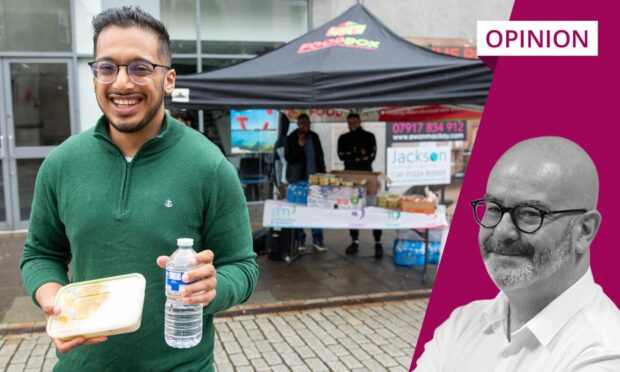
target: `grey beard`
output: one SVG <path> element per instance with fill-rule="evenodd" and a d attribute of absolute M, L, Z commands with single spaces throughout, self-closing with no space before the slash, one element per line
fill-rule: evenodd
<path fill-rule="evenodd" d="M 546 249 L 542 251 L 534 251 L 532 256 L 518 268 L 508 268 L 502 267 L 496 264 L 492 264 L 489 257 L 484 257 L 484 263 L 489 274 L 497 286 L 504 291 L 524 288 L 532 284 L 533 282 L 548 278 L 560 268 L 568 259 L 572 250 L 572 245 L 570 231 L 572 224 L 569 224 L 564 232 L 564 237 L 557 246 Z"/>

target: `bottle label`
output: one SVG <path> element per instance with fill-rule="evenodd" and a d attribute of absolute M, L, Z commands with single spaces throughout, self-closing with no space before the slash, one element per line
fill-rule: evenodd
<path fill-rule="evenodd" d="M 193 283 L 194 282 L 186 282 L 188 283 L 182 281 L 182 276 L 185 272 L 166 270 L 166 289 L 168 293 L 178 294 L 180 290 L 184 287 Z"/>

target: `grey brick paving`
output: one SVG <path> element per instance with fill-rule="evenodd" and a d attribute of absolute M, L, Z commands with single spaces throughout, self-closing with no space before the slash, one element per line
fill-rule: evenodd
<path fill-rule="evenodd" d="M 312 372 L 311 368 L 310 370 L 306 365 L 300 365 L 296 366 L 292 366 L 291 369 L 294 372 Z"/>
<path fill-rule="evenodd" d="M 0 356 L 12 356 L 17 348 L 18 346 L 18 344 L 12 344 L 4 343 L 4 344 L 0 350 Z"/>
<path fill-rule="evenodd" d="M 275 314 L 247 315 L 230 318 L 219 318 L 215 319 L 216 333 L 214 354 L 217 372 L 234 371 L 390 371 L 407 371 L 427 304 L 427 298 L 397 302 L 379 303 L 302 311 L 283 312 Z M 0 371 L 51 371 L 57 360 L 54 347 L 45 333 L 0 336 Z"/>
<path fill-rule="evenodd" d="M 10 356 L 6 355 L 8 356 L 0 356 L 0 370 L 4 370 L 6 366 L 9 362 Z"/>
<path fill-rule="evenodd" d="M 377 372 L 382 371 L 386 371 L 386 370 L 380 363 L 373 359 L 368 359 L 361 362 L 370 370 L 374 372 L 377 371 Z"/>
<path fill-rule="evenodd" d="M 248 365 L 250 365 L 250 363 L 248 359 L 242 353 L 238 353 L 236 354 L 230 354 L 229 357 L 232 362 L 233 365 L 237 367 Z"/>
<path fill-rule="evenodd" d="M 398 366 L 398 364 L 393 358 L 386 354 L 378 354 L 380 355 L 375 355 L 374 358 L 378 360 L 380 364 L 384 366 L 385 367 L 391 367 Z"/>
<path fill-rule="evenodd" d="M 24 370 L 25 368 L 25 364 L 21 363 L 17 364 L 10 364 L 7 369 L 7 372 L 20 372 Z"/>
<path fill-rule="evenodd" d="M 268 364 L 271 366 L 274 366 L 282 363 L 282 359 L 280 357 L 276 352 L 272 351 L 271 352 L 267 352 L 263 353 L 263 356 Z"/>
<path fill-rule="evenodd" d="M 351 370 L 357 368 L 362 368 L 362 364 L 354 357 L 350 355 L 347 355 L 340 358 L 340 359 L 346 366 L 349 370 Z"/>
<path fill-rule="evenodd" d="M 46 353 L 50 345 L 49 346 L 49 342 L 46 344 L 37 344 L 32 350 L 30 354 L 32 356 L 45 356 Z"/>
<path fill-rule="evenodd" d="M 252 346 L 252 347 L 243 348 L 243 351 L 247 358 L 249 359 L 253 359 L 260 358 L 261 355 L 257 348 Z"/>
<path fill-rule="evenodd" d="M 269 368 L 268 364 L 266 363 L 264 359 L 260 358 L 256 358 L 258 359 L 252 359 L 251 362 L 252 366 L 257 370 L 268 370 Z"/>
<path fill-rule="evenodd" d="M 40 356 L 31 356 L 28 360 L 26 367 L 27 368 L 34 368 L 39 369 L 43 366 L 44 362 L 44 357 Z"/>
<path fill-rule="evenodd" d="M 349 351 L 358 361 L 362 361 L 362 362 L 366 360 L 372 359 L 372 357 L 362 349 L 357 347 L 353 348 L 350 348 Z"/>

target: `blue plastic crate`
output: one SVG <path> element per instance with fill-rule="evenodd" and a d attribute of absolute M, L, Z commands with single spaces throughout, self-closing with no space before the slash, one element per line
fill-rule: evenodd
<path fill-rule="evenodd" d="M 428 262 L 432 264 L 439 264 L 440 256 L 441 242 L 433 241 L 432 240 L 429 244 L 428 257 Z"/>
<path fill-rule="evenodd" d="M 402 266 L 424 266 L 424 244 L 422 241 L 412 240 L 403 240 L 395 239 L 393 257 L 394 255 L 394 264 Z M 428 256 L 428 263 L 433 264 L 438 264 L 440 259 L 441 242 L 433 241 L 429 243 Z"/>
<path fill-rule="evenodd" d="M 396 239 L 394 245 L 394 253 L 393 251 L 394 262 L 396 265 L 405 266 L 424 266 L 424 243 L 420 241 L 406 240 L 400 240 Z"/>
<path fill-rule="evenodd" d="M 287 188 L 287 201 L 292 203 L 303 204 L 307 204 L 308 194 L 308 181 L 302 181 L 295 183 L 289 184 Z"/>

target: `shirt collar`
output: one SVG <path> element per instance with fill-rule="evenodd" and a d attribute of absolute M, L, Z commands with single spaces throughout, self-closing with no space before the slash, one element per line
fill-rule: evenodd
<path fill-rule="evenodd" d="M 506 322 L 508 307 L 508 300 L 505 294 L 500 291 L 494 299 L 488 305 L 483 313 L 483 317 L 490 327 L 502 322 Z"/>
<path fill-rule="evenodd" d="M 548 305 L 521 328 L 519 331 L 527 328 L 536 338 L 542 345 L 546 347 L 572 317 L 588 303 L 592 301 L 592 297 L 596 295 L 596 285 L 593 280 L 593 276 L 590 267 L 585 274 L 570 287 Z M 483 313 L 483 317 L 490 327 L 496 328 L 506 324 L 509 303 L 508 299 L 504 293 L 500 291 L 496 297 L 489 304 Z"/>
<path fill-rule="evenodd" d="M 596 293 L 596 285 L 593 279 L 593 275 L 589 267 L 587 272 L 576 282 L 548 305 L 525 325 L 539 341 L 542 345 L 546 347 L 572 317 L 584 307 L 587 303 L 591 302 Z"/>
<path fill-rule="evenodd" d="M 134 158 L 139 154 L 142 157 L 146 157 L 160 152 L 175 144 L 180 139 L 183 134 L 184 125 L 175 120 L 169 115 L 166 112 L 160 133 L 143 144 Z M 117 147 L 111 140 L 109 134 L 109 124 L 105 116 L 101 116 L 94 128 L 94 136 L 107 142 L 115 148 Z"/>

